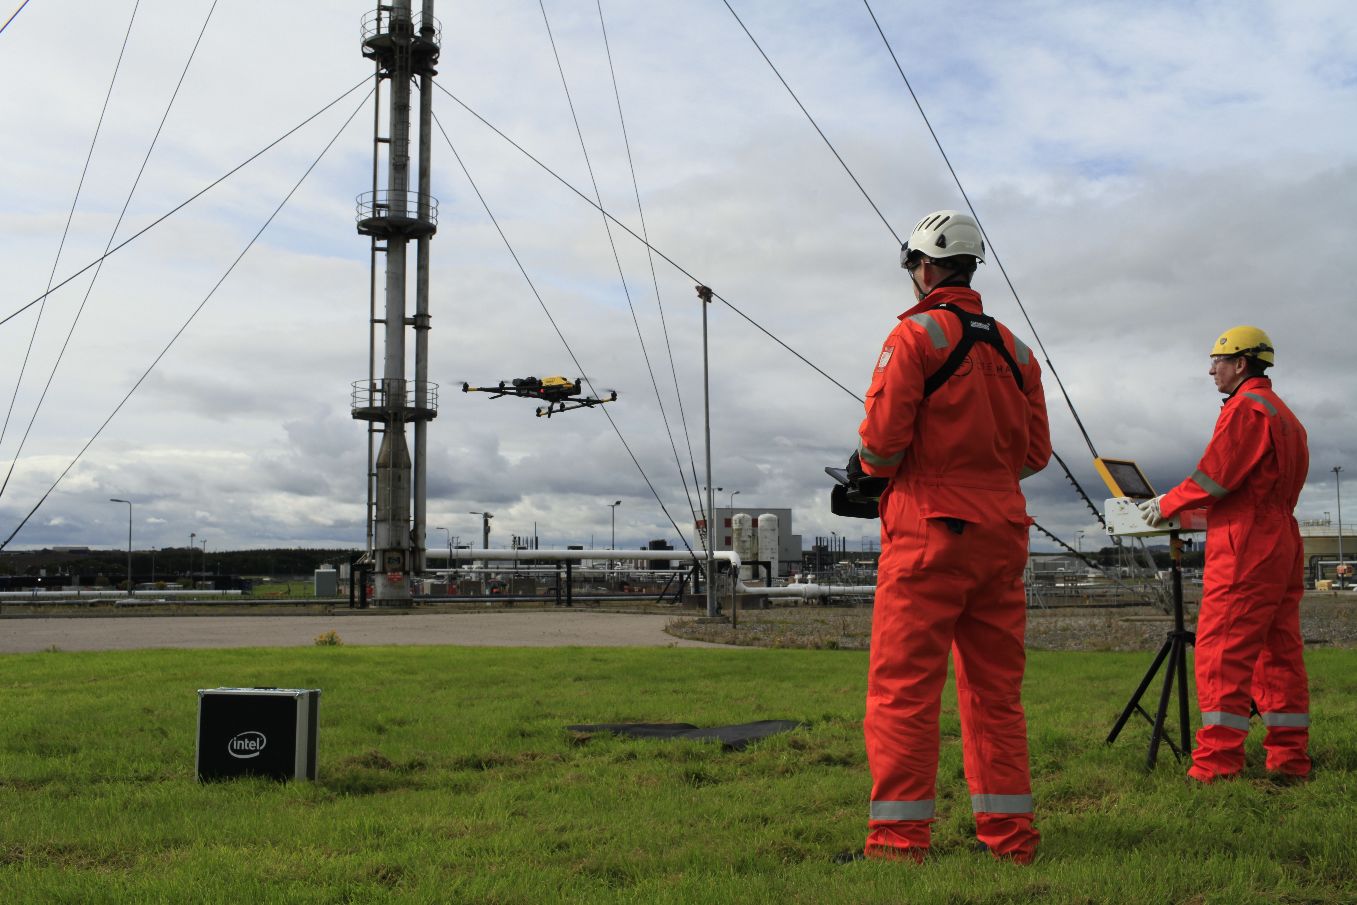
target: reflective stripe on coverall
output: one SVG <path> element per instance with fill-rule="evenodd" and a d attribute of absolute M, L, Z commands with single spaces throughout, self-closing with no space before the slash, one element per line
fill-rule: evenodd
<path fill-rule="evenodd" d="M 1207 506 L 1207 537 L 1202 599 L 1196 631 L 1195 677 L 1202 720 L 1189 774 L 1203 782 L 1240 772 L 1244 764 L 1244 741 L 1248 731 L 1251 699 L 1256 702 L 1267 730 L 1264 744 L 1268 771 L 1308 775 L 1308 686 L 1299 621 L 1299 603 L 1303 590 L 1303 549 L 1294 511 L 1308 472 L 1307 435 L 1301 423 L 1273 391 L 1268 377 L 1248 377 L 1224 403 L 1211 440 L 1194 474 L 1166 494 L 1160 504 L 1166 518 L 1188 508 Z"/>
<path fill-rule="evenodd" d="M 956 374 L 925 400 L 924 380 L 939 368 L 962 335 L 957 315 L 927 309 L 944 302 L 981 314 L 980 295 L 966 287 L 942 287 L 905 313 L 883 346 L 866 400 L 866 417 L 860 428 L 860 458 L 868 474 L 892 478 L 881 498 L 882 544 L 874 611 L 864 731 L 873 784 L 866 854 L 918 856 L 930 845 L 939 744 L 939 711 L 949 649 L 954 650 L 965 768 L 979 837 L 995 853 L 1028 861 L 1036 849 L 1021 683 L 1024 669 L 1025 597 L 1022 583 L 1029 523 L 1018 476 L 1043 469 L 1052 453 L 1039 367 L 1026 347 L 998 324 L 1004 343 L 1023 373 L 1022 390 L 995 348 L 977 342 Z"/>

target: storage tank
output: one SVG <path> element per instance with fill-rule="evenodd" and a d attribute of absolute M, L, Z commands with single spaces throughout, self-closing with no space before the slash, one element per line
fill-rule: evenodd
<path fill-rule="evenodd" d="M 777 578 L 780 572 L 779 563 L 779 549 L 780 545 L 778 517 L 774 514 L 764 513 L 758 517 L 757 524 L 758 555 L 756 559 L 768 561 L 772 578 Z"/>
<path fill-rule="evenodd" d="M 732 516 L 732 548 L 740 558 L 742 562 L 749 562 L 756 558 L 757 548 L 757 537 L 754 530 L 752 517 L 745 513 L 739 513 Z M 742 566 L 740 578 L 748 578 L 752 571 L 750 567 Z"/>

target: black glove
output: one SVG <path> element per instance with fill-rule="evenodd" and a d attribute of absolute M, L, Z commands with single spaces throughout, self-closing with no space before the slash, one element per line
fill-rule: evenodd
<path fill-rule="evenodd" d="M 873 519 L 879 517 L 878 497 L 885 489 L 888 479 L 874 477 L 866 474 L 861 465 L 858 453 L 854 452 L 850 457 L 844 472 L 848 483 L 834 486 L 831 493 L 831 512 L 837 515 L 856 518 Z"/>
<path fill-rule="evenodd" d="M 890 479 L 868 475 L 862 468 L 858 452 L 854 451 L 848 460 L 846 471 L 849 481 L 847 492 L 849 500 L 863 502 L 879 500 Z"/>

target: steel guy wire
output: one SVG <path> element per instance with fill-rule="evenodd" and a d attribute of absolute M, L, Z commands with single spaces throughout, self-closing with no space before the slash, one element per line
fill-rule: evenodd
<path fill-rule="evenodd" d="M 635 164 L 630 143 L 615 69 L 602 8 L 602 0 L 596 0 L 601 30 L 618 112 L 619 121 L 636 200 L 642 236 L 648 241 L 648 232 Z M 647 245 L 647 257 L 675 392 L 692 472 L 694 492 L 699 487 L 690 432 L 687 424 L 671 341 L 669 334 L 655 265 L 654 254 Z M 696 522 L 697 516 L 683 471 L 677 448 L 667 417 L 664 421 L 690 508 Z M 702 520 L 706 519 L 704 504 L 698 491 L 698 505 L 702 510 Z M 656 387 L 657 399 L 660 390 Z M 661 408 L 663 416 L 663 402 Z"/>
<path fill-rule="evenodd" d="M 363 86 L 371 79 L 365 75 L 358 83 L 252 155 L 220 177 L 102 255 L 60 281 L 41 295 L 0 319 L 0 327 L 33 306 L 40 303 L 52 292 L 60 289 L 156 227 L 220 184 L 304 127 Z"/>
<path fill-rule="evenodd" d="M 104 121 L 139 8 L 140 0 L 135 1 L 90 143 L 77 185 L 71 203 L 48 278 L 47 287 L 37 314 L 3 424 L 0 428 L 0 444 L 2 446 L 45 311 L 46 299 L 50 293 L 78 203 Z M 20 453 L 16 449 L 10 468 L 11 473 Z M 11 18 L 19 13 L 17 9 Z M 0 496 L 4 487 L 0 486 Z"/>
<path fill-rule="evenodd" d="M 22 529 L 135 393 L 159 363 L 184 333 L 253 246 L 366 104 L 373 92 L 369 91 L 331 138 L 221 276 L 153 360 L 104 421 L 14 530 L 0 545 L 0 550 L 4 549 Z"/>
<path fill-rule="evenodd" d="M 602 207 L 532 154 L 435 80 L 435 86 L 475 118 L 572 192 L 661 258 L 680 273 L 698 285 L 711 285 L 696 276 Z M 780 339 L 719 293 L 713 292 L 715 298 L 758 330 L 860 403 L 864 401 L 862 397 L 855 393 L 796 350 Z"/>
<path fill-rule="evenodd" d="M 869 0 L 863 1 L 895 65 L 963 199 L 989 247 L 989 251 L 1009 288 L 1041 351 L 1047 368 L 1055 378 L 1070 411 L 1093 457 L 1097 458 L 1098 454 L 1058 373 L 1051 362 L 1043 343 L 1015 287 L 1004 266 L 954 168 L 924 110 L 920 101 L 902 67 L 891 44 L 871 7 Z"/>
<path fill-rule="evenodd" d="M 902 244 L 900 238 L 884 215 L 848 166 L 842 157 L 777 68 L 727 0 L 723 0 L 724 4 L 790 95 L 864 197 L 871 206 L 898 244 Z"/>
<path fill-rule="evenodd" d="M 433 120 L 454 156 L 481 204 L 556 334 L 561 341 L 583 380 L 587 374 L 530 276 L 509 239 L 498 221 L 441 122 L 438 116 L 434 113 Z M 695 555 L 679 527 L 667 508 L 609 411 L 607 405 L 595 407 L 604 414 L 664 513 L 671 523 L 688 553 Z"/>
<path fill-rule="evenodd" d="M 682 471 L 667 414 L 626 278 L 610 222 L 606 216 L 602 220 L 617 270 L 621 286 L 633 323 L 650 381 L 654 390 L 662 421 L 674 452 L 676 463 L 691 512 L 692 508 L 691 498 L 687 496 L 687 483 Z M 539 6 L 542 12 L 547 33 L 572 119 L 598 206 L 602 210 L 601 191 L 582 130 L 568 82 L 554 37 L 544 0 L 539 0 Z M 591 379 L 582 375 L 593 393 L 594 389 Z"/>
<path fill-rule="evenodd" d="M 161 134 L 191 65 L 195 57 L 218 1 L 213 0 L 152 139 L 148 147 L 103 251 L 108 252 L 114 241 Z M 20 443 L 16 449 L 8 470 L 0 486 L 0 499 L 3 497 L 16 465 L 42 407 L 88 301 L 101 272 L 103 264 L 101 260 L 90 280 L 64 341 L 53 364 Z M 0 440 L 4 436 L 0 430 Z"/>
<path fill-rule="evenodd" d="M 29 0 L 24 0 L 19 6 L 6 20 L 0 27 L 0 33 L 1 35 L 24 8 L 28 4 Z"/>

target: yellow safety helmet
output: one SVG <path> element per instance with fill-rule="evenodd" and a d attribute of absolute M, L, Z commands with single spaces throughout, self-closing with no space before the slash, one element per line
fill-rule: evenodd
<path fill-rule="evenodd" d="M 1255 358 L 1267 365 L 1275 364 L 1274 354 L 1275 350 L 1269 337 L 1262 329 L 1247 325 L 1240 325 L 1226 330 L 1214 343 L 1210 353 L 1213 356 L 1245 356 Z"/>

